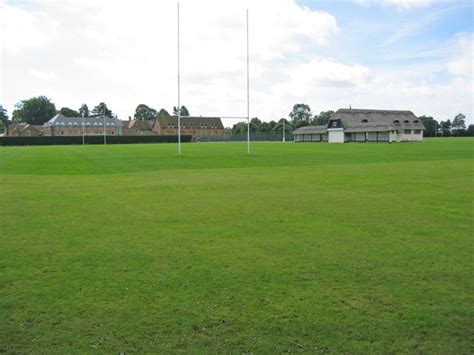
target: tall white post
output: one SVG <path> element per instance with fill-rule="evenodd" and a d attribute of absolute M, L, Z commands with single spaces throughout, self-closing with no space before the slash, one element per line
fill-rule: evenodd
<path fill-rule="evenodd" d="M 106 133 L 105 116 L 106 113 L 105 106 L 104 104 L 103 117 L 103 131 L 104 141 L 104 145 L 106 145 Z"/>
<path fill-rule="evenodd" d="M 181 107 L 180 102 L 180 6 L 178 1 L 177 8 L 177 32 L 178 42 L 177 51 L 178 69 L 177 67 L 178 73 L 177 79 L 178 81 L 178 105 L 177 109 L 178 125 L 178 154 L 181 155 L 181 142 L 180 121 L 181 115 L 180 111 Z"/>
<path fill-rule="evenodd" d="M 246 13 L 246 17 L 247 47 L 247 119 L 248 123 L 247 132 L 247 146 L 248 154 L 250 154 L 250 112 L 249 91 L 249 87 L 250 83 L 249 78 L 249 11 L 247 8 Z"/>
<path fill-rule="evenodd" d="M 285 142 L 285 119 L 283 119 L 283 142 Z"/>

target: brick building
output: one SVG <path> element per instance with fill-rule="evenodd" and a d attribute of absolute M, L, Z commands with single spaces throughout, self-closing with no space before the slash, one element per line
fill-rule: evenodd
<path fill-rule="evenodd" d="M 106 117 L 66 117 L 60 114 L 57 114 L 50 120 L 43 125 L 43 135 L 48 136 L 81 136 L 84 131 L 84 135 L 103 135 L 105 130 L 106 135 L 122 135 L 122 122 L 116 118 Z"/>
<path fill-rule="evenodd" d="M 197 141 L 201 138 L 207 137 L 222 138 L 224 134 L 224 127 L 220 118 L 216 117 L 187 116 L 181 118 L 180 122 L 181 126 L 181 135 L 191 135 L 193 141 Z M 152 130 L 155 134 L 164 135 L 178 135 L 178 120 L 176 116 L 170 116 L 168 117 L 159 117 L 154 122 Z"/>
<path fill-rule="evenodd" d="M 16 123 L 9 125 L 6 131 L 6 135 L 9 136 L 38 136 L 42 135 L 42 130 L 43 126 L 39 125 L 33 125 L 26 123 Z"/>

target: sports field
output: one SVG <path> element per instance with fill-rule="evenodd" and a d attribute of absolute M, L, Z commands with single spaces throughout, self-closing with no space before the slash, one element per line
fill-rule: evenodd
<path fill-rule="evenodd" d="M 473 240 L 474 138 L 427 140 L 421 143 L 371 144 L 252 143 L 252 154 L 247 156 L 245 143 L 196 143 L 183 145 L 183 156 L 177 157 L 176 144 L 40 147 L 0 147 L 0 353 L 137 353 L 168 352 L 217 353 L 347 352 L 352 353 L 408 352 L 413 353 L 474 353 L 474 245 Z"/>

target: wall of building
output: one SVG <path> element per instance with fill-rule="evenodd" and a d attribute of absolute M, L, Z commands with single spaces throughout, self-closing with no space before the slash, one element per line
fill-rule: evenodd
<path fill-rule="evenodd" d="M 329 143 L 344 143 L 344 132 L 342 128 L 340 129 L 328 129 L 328 139 Z"/>
<path fill-rule="evenodd" d="M 44 136 L 82 136 L 83 131 L 81 126 L 72 127 L 62 126 L 57 127 L 48 127 L 44 128 Z M 104 128 L 100 126 L 91 126 L 89 127 L 85 127 L 84 132 L 85 135 L 104 135 Z M 115 127 L 106 127 L 105 132 L 106 130 L 106 135 L 119 135 L 119 130 Z"/>
<path fill-rule="evenodd" d="M 422 133 L 414 133 L 414 130 L 410 130 L 411 132 L 411 134 L 407 134 L 403 132 L 399 134 L 399 141 L 422 141 L 423 139 L 423 131 L 420 132 Z"/>

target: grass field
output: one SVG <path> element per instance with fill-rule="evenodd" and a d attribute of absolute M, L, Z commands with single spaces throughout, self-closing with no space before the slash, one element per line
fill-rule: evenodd
<path fill-rule="evenodd" d="M 421 143 L 331 145 L 327 144 L 253 143 L 251 156 L 247 156 L 245 143 L 183 144 L 183 157 L 177 157 L 175 145 L 148 145 L 25 147 L 0 148 L 0 243 L 0 353 L 86 353 L 153 352 L 234 353 L 329 352 L 369 353 L 392 352 L 429 353 L 474 353 L 474 312 L 473 251 L 474 139 L 432 139 Z"/>

